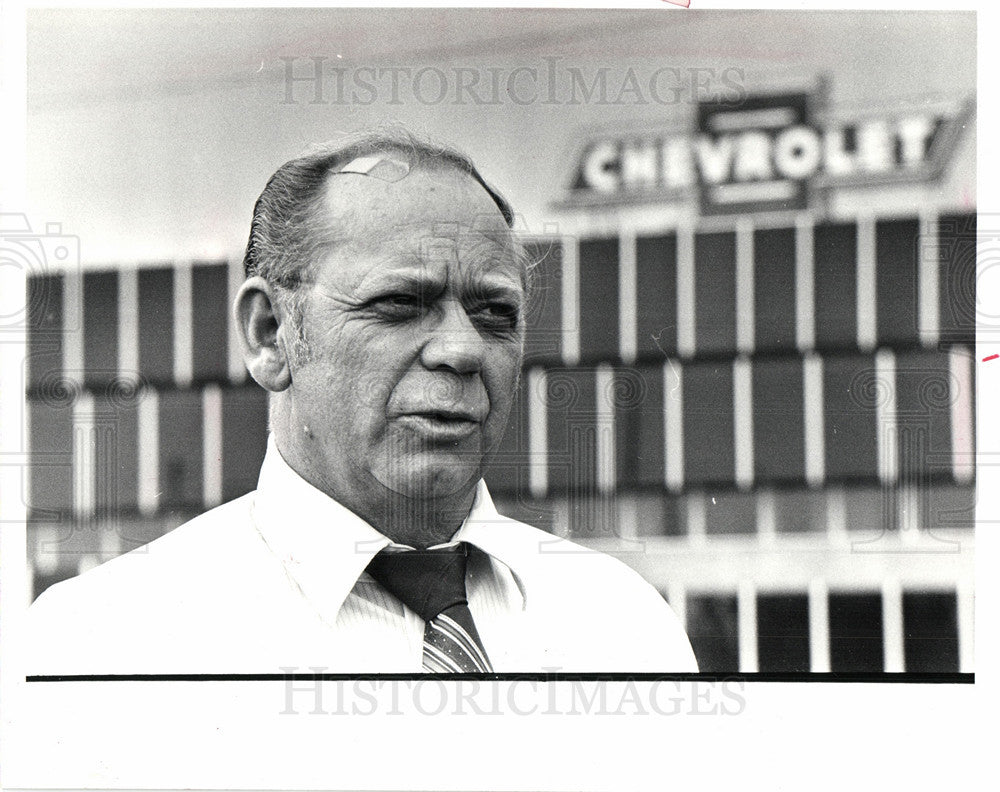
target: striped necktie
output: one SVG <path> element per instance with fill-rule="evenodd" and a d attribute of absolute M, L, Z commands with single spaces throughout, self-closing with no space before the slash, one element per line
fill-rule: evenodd
<path fill-rule="evenodd" d="M 379 583 L 425 621 L 423 652 L 423 668 L 427 671 L 444 673 L 491 672 L 492 668 L 473 621 L 466 594 L 465 584 L 467 545 L 462 544 L 442 549 L 405 551 L 383 550 L 373 559 L 367 570 Z"/>

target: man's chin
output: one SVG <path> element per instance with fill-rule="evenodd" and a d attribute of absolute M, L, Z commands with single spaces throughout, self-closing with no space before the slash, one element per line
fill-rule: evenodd
<path fill-rule="evenodd" d="M 473 465 L 461 460 L 443 461 L 439 459 L 418 459 L 409 460 L 407 464 L 395 466 L 392 470 L 378 472 L 376 476 L 384 487 L 394 494 L 407 499 L 431 501 L 436 500 L 444 500 L 464 496 L 475 486 L 481 476 L 481 469 L 478 464 Z"/>

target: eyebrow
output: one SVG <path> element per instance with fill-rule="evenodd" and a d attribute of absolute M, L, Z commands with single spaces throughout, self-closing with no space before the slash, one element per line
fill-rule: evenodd
<path fill-rule="evenodd" d="M 489 299 L 511 299 L 520 305 L 525 302 L 523 289 L 505 281 L 486 281 L 477 283 L 468 288 L 464 289 L 462 296 L 466 297 L 470 291 L 477 297 Z"/>
<path fill-rule="evenodd" d="M 364 295 L 375 294 L 386 290 L 401 289 L 409 289 L 421 293 L 443 288 L 447 281 L 424 266 L 403 266 L 395 269 L 383 270 L 358 286 L 358 291 Z M 481 299 L 506 299 L 516 302 L 520 307 L 525 301 L 525 295 L 519 281 L 496 275 L 487 272 L 474 283 L 460 283 L 460 297 L 467 300 L 470 295 Z"/>
<path fill-rule="evenodd" d="M 422 291 L 432 287 L 444 285 L 445 279 L 430 271 L 426 266 L 406 264 L 395 268 L 382 268 L 378 272 L 364 279 L 357 287 L 359 291 L 376 291 L 386 288 L 410 288 Z"/>

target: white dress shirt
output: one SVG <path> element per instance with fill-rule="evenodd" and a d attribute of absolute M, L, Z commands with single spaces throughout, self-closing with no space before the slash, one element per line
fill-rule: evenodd
<path fill-rule="evenodd" d="M 45 591 L 29 609 L 29 674 L 238 673 L 362 673 L 421 672 L 423 621 L 364 572 L 373 555 L 392 542 L 369 524 L 304 480 L 286 464 L 271 438 L 256 491 L 203 514 L 157 540 Z M 617 560 L 498 514 L 483 481 L 479 483 L 471 512 L 452 539 L 472 545 L 466 583 L 470 609 L 495 672 L 692 672 L 698 670 L 690 644 L 678 620 L 660 595 L 635 572 Z"/>

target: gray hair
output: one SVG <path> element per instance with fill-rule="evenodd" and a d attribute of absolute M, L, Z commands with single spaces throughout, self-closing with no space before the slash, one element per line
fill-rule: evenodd
<path fill-rule="evenodd" d="M 423 163 L 454 168 L 474 178 L 487 192 L 500 210 L 508 227 L 513 229 L 514 215 L 510 204 L 484 180 L 469 157 L 450 146 L 421 139 L 399 125 L 393 125 L 357 134 L 337 144 L 325 144 L 284 164 L 271 176 L 254 207 L 250 235 L 243 262 L 247 278 L 258 274 L 277 289 L 294 322 L 299 326 L 300 304 L 296 296 L 299 286 L 308 281 L 310 267 L 320 250 L 331 242 L 330 238 L 319 232 L 315 224 L 328 176 L 359 157 L 399 151 L 407 155 L 412 169 Z M 526 291 L 531 267 L 523 246 L 512 233 L 512 240 Z"/>

